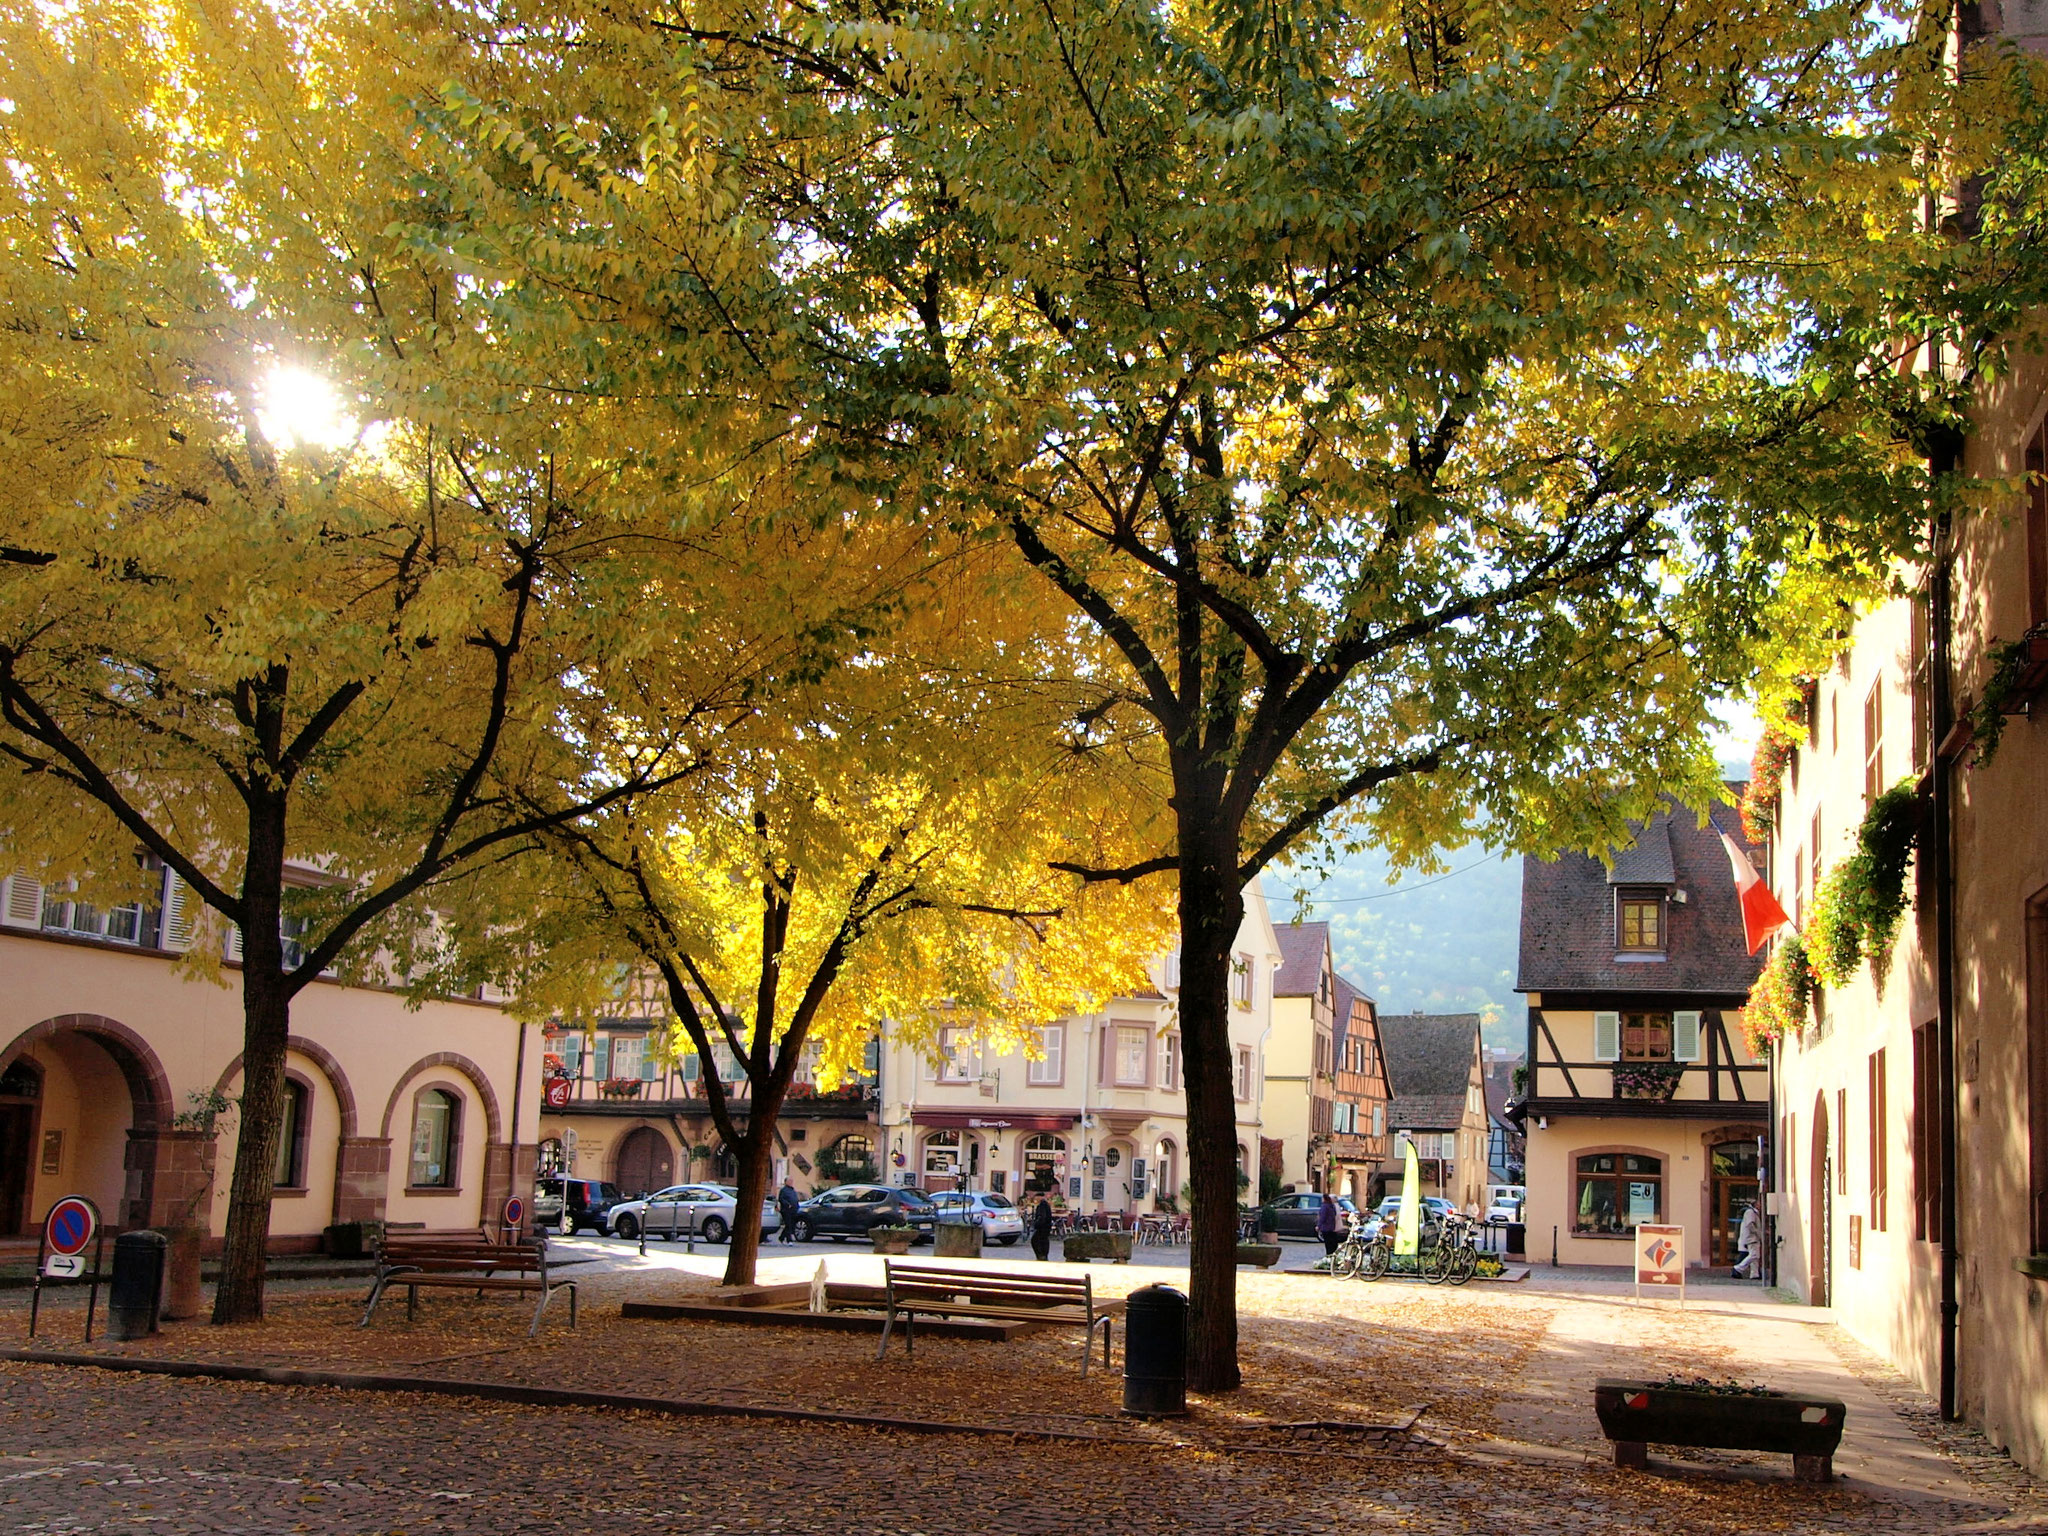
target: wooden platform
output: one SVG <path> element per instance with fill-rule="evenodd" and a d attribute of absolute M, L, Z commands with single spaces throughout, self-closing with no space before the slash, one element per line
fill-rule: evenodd
<path fill-rule="evenodd" d="M 623 1302 L 620 1315 L 627 1318 L 692 1320 L 880 1335 L 885 1323 L 886 1293 L 881 1285 L 827 1282 L 828 1312 L 809 1312 L 810 1285 L 807 1281 L 736 1288 L 683 1303 Z M 1050 1325 L 1021 1320 L 934 1318 L 917 1322 L 918 1332 L 927 1336 L 1002 1342 L 1039 1331 Z"/>

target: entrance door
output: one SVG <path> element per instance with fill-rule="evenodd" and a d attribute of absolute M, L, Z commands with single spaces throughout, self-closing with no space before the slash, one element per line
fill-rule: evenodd
<path fill-rule="evenodd" d="M 1712 1218 L 1708 1259 L 1710 1266 L 1732 1266 L 1741 1261 L 1737 1240 L 1744 1210 L 1760 1201 L 1758 1150 L 1755 1140 L 1724 1142 L 1713 1147 L 1710 1154 Z"/>
<path fill-rule="evenodd" d="M 30 1209 L 33 1170 L 31 1161 L 36 1113 L 34 1103 L 0 1102 L 0 1234 L 11 1235 L 25 1231 Z"/>
<path fill-rule="evenodd" d="M 669 1143 L 659 1132 L 644 1126 L 632 1130 L 621 1143 L 615 1180 L 622 1192 L 631 1197 L 660 1190 L 673 1182 L 673 1155 Z"/>
<path fill-rule="evenodd" d="M 1831 1306 L 1832 1280 L 1832 1191 L 1834 1179 L 1831 1152 L 1832 1141 L 1824 1096 L 1817 1096 L 1812 1134 L 1809 1249 L 1810 1303 L 1816 1306 Z"/>

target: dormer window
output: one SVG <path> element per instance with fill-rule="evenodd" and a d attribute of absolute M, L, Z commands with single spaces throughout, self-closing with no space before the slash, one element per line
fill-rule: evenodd
<path fill-rule="evenodd" d="M 1624 953 L 1662 953 L 1666 946 L 1666 930 L 1665 895 L 1661 891 L 1643 890 L 1625 890 L 1619 893 L 1617 907 L 1617 947 Z"/>

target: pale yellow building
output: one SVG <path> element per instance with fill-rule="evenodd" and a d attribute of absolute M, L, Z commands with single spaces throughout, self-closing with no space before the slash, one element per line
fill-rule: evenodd
<path fill-rule="evenodd" d="M 243 1032 L 238 963 L 226 961 L 219 984 L 181 974 L 178 961 L 194 930 L 182 917 L 188 895 L 165 876 L 166 900 L 97 913 L 20 876 L 0 887 L 0 1234 L 33 1234 L 53 1201 L 67 1193 L 88 1196 L 115 1227 L 197 1225 L 223 1232 L 238 1123 L 232 1109 L 204 1128 L 206 1097 L 238 1095 Z M 317 980 L 293 999 L 285 1135 L 279 1158 L 271 1230 L 275 1252 L 310 1251 L 331 1224 L 379 1218 L 438 1230 L 471 1229 L 498 1216 L 514 1187 L 530 1193 L 538 1104 L 539 1033 L 482 1001 L 443 1001 L 412 1008 L 396 993 Z"/>
<path fill-rule="evenodd" d="M 1264 1088 L 1260 1103 L 1261 1132 L 1269 1144 L 1278 1144 L 1282 1184 L 1302 1190 L 1322 1190 L 1328 1175 L 1335 1101 L 1336 975 L 1327 922 L 1304 922 L 1277 927 L 1280 963 L 1272 978 L 1272 1034 L 1265 1053 Z M 1241 985 L 1257 985 L 1240 954 L 1238 976 Z"/>

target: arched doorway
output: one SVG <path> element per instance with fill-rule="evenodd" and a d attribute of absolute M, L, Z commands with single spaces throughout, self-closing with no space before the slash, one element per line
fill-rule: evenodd
<path fill-rule="evenodd" d="M 1020 1192 L 1025 1195 L 1064 1198 L 1063 1184 L 1067 1176 L 1067 1144 L 1064 1138 L 1050 1133 L 1041 1132 L 1024 1139 L 1021 1150 Z"/>
<path fill-rule="evenodd" d="M 670 1143 L 661 1133 L 649 1127 L 642 1126 L 630 1131 L 620 1143 L 614 1180 L 625 1195 L 635 1197 L 657 1191 L 675 1182 L 673 1153 Z"/>
<path fill-rule="evenodd" d="M 961 1132 L 954 1130 L 943 1129 L 929 1132 L 924 1138 L 920 1168 L 922 1187 L 929 1191 L 939 1191 L 964 1187 L 965 1155 Z"/>
<path fill-rule="evenodd" d="M 1810 1159 L 1811 1175 L 1809 1186 L 1809 1302 L 1816 1306 L 1831 1306 L 1832 1282 L 1832 1193 L 1834 1178 L 1831 1153 L 1832 1140 L 1824 1094 L 1816 1095 Z"/>
<path fill-rule="evenodd" d="M 1100 1209 L 1120 1213 L 1129 1212 L 1133 1206 L 1134 1146 L 1129 1141 L 1110 1141 L 1103 1150 L 1103 1163 L 1105 1174 L 1103 1193 Z"/>
<path fill-rule="evenodd" d="M 1159 1205 L 1178 1208 L 1181 1184 L 1178 1148 L 1171 1139 L 1162 1139 L 1155 1146 L 1155 1169 L 1153 1178 Z"/>
<path fill-rule="evenodd" d="M 17 1060 L 0 1075 L 0 1235 L 28 1231 L 34 1157 L 44 1074 L 34 1062 Z"/>
<path fill-rule="evenodd" d="M 1710 1193 L 1708 1264 L 1715 1267 L 1733 1266 L 1740 1261 L 1737 1241 L 1744 1211 L 1760 1201 L 1759 1160 L 1757 1141 L 1754 1137 L 1717 1142 L 1709 1149 Z"/>
<path fill-rule="evenodd" d="M 157 1145 L 154 1134 L 131 1138 L 130 1132 L 154 1132 L 168 1121 L 170 1092 L 163 1066 L 140 1035 L 122 1023 L 96 1015 L 72 1014 L 43 1021 L 14 1038 L 0 1053 L 0 1081 L 8 1085 L 7 1145 L 0 1180 L 16 1221 L 8 1233 L 34 1231 L 48 1205 L 60 1194 L 80 1193 L 95 1201 L 109 1225 L 141 1226 L 159 1218 L 158 1208 L 184 1188 L 173 1189 L 157 1177 Z M 30 1138 L 17 1157 L 13 1150 L 24 1136 Z"/>

